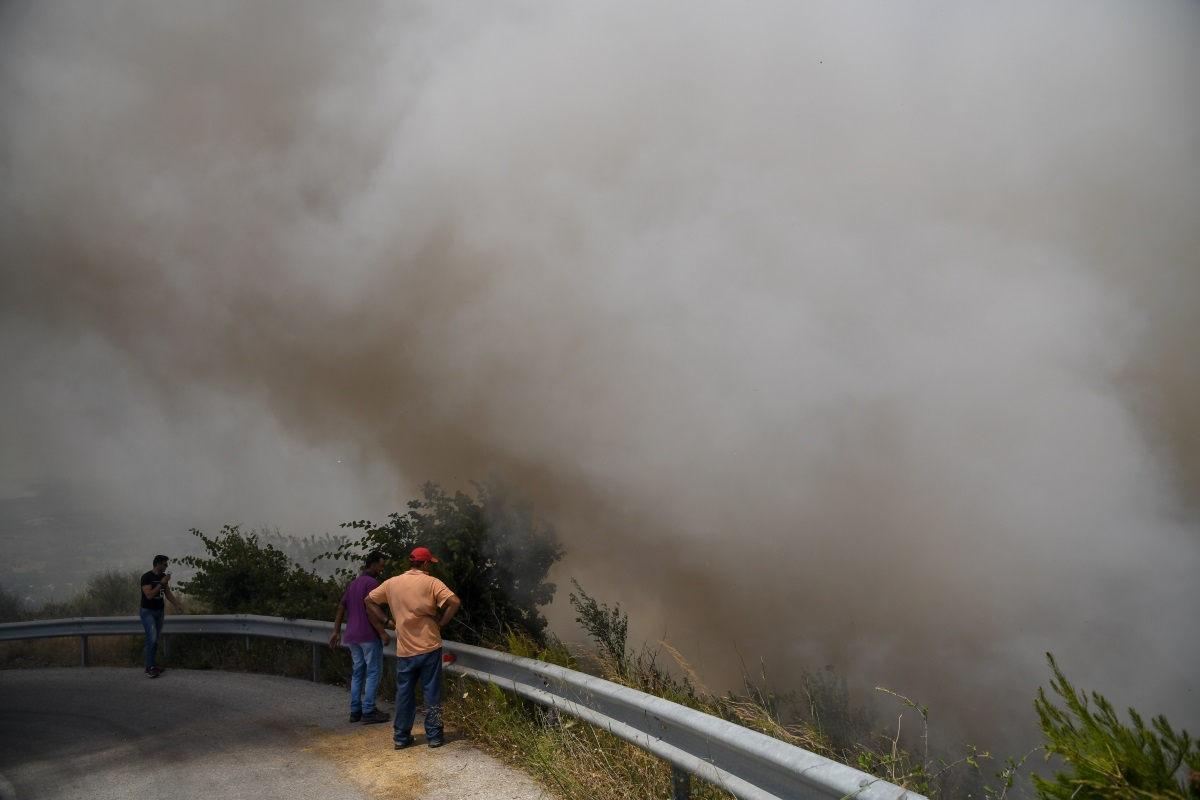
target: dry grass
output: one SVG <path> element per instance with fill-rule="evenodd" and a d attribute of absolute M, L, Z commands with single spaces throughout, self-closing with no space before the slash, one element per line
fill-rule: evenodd
<path fill-rule="evenodd" d="M 448 718 L 453 718 L 471 740 L 491 753 L 532 774 L 562 797 L 572 800 L 624 800 L 629 797 L 670 797 L 671 766 L 645 751 L 584 722 L 535 705 L 492 686 L 465 679 L 450 679 L 446 693 Z M 637 690 L 665 698 L 816 753 L 837 759 L 839 755 L 827 736 L 806 723 L 785 724 L 780 718 L 776 699 L 763 688 L 747 682 L 748 696 L 717 696 L 705 688 L 696 672 L 675 648 L 661 641 L 657 650 L 645 649 L 621 662 L 592 650 L 569 650 L 558 642 L 539 649 L 529 642 L 509 638 L 502 650 L 578 670 L 583 662 L 587 672 Z M 723 800 L 732 796 L 716 786 L 693 779 L 692 797 L 698 800 Z M 660 664 L 661 654 L 669 657 Z"/>
<path fill-rule="evenodd" d="M 334 764 L 344 781 L 357 787 L 372 800 L 420 800 L 427 791 L 426 777 L 430 772 L 428 748 L 416 747 L 403 751 L 404 758 L 394 758 L 390 737 L 391 725 L 348 726 L 345 732 L 312 732 L 303 752 L 310 753 Z"/>
<path fill-rule="evenodd" d="M 0 669 L 12 669 L 80 666 L 80 644 L 77 637 L 0 642 Z M 133 636 L 95 636 L 88 639 L 89 665 L 125 667 L 140 666 L 143 662 L 143 637 Z"/>
<path fill-rule="evenodd" d="M 453 691 L 454 703 L 447 703 L 447 714 L 453 717 L 473 743 L 506 762 L 531 774 L 558 796 L 572 800 L 625 800 L 630 797 L 661 797 L 670 795 L 670 766 L 646 752 L 588 724 L 533 705 L 505 693 L 494 686 L 463 679 L 447 681 L 448 691 Z M 731 797 L 712 788 L 696 784 L 692 797 L 702 800 Z"/>
<path fill-rule="evenodd" d="M 587 723 L 528 702 L 489 685 L 466 679 L 449 679 L 447 693 L 447 713 L 473 741 L 488 752 L 529 773 L 566 800 L 625 800 L 630 797 L 668 797 L 671 792 L 671 766 L 645 751 Z M 569 652 L 560 645 L 537 651 L 527 642 L 510 640 L 507 651 L 574 668 L 579 657 L 603 678 L 643 691 L 649 691 L 711 714 L 730 718 L 721 711 L 723 701 L 706 693 L 693 670 L 673 648 L 667 647 L 684 679 L 675 679 L 649 657 L 621 665 L 592 651 Z M 693 781 L 692 796 L 696 800 L 724 800 L 733 796 L 703 781 Z"/>

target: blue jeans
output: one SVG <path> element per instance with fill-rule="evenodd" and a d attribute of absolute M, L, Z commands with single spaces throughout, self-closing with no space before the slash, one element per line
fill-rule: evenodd
<path fill-rule="evenodd" d="M 165 609 L 154 610 L 141 607 L 139 615 L 146 635 L 145 656 L 145 667 L 147 671 L 155 666 L 155 656 L 157 643 L 162 629 L 165 616 Z"/>
<path fill-rule="evenodd" d="M 419 679 L 424 696 L 425 714 L 424 724 L 427 741 L 440 740 L 443 736 L 441 701 L 442 651 L 440 647 L 434 651 L 410 657 L 397 658 L 395 715 L 394 722 L 394 743 L 406 743 L 411 739 L 416 710 L 415 699 L 416 686 Z"/>
<path fill-rule="evenodd" d="M 383 654 L 381 641 L 377 640 L 373 642 L 355 643 L 347 643 L 352 659 L 352 675 L 350 687 L 350 709 L 352 713 L 364 712 L 370 714 L 375 710 L 376 696 L 382 673 Z M 360 693 L 364 694 L 360 702 Z M 363 692 L 365 677 L 365 694 Z"/>

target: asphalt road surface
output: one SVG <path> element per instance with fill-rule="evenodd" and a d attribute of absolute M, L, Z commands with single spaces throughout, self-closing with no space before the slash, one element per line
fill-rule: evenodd
<path fill-rule="evenodd" d="M 159 798 L 166 800 L 233 798 L 348 800 L 463 800 L 552 800 L 527 775 L 502 765 L 448 731 L 446 746 L 433 750 L 422 745 L 397 752 L 391 747 L 392 724 L 349 725 L 347 690 L 288 678 L 222 672 L 169 670 L 159 679 L 148 680 L 141 669 L 115 668 L 0 670 L 0 800 Z"/>

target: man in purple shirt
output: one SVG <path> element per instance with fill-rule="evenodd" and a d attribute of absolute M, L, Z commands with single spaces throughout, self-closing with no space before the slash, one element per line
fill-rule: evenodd
<path fill-rule="evenodd" d="M 390 636 L 382 626 L 366 612 L 364 599 L 367 594 L 379 585 L 379 577 L 383 571 L 385 560 L 381 551 L 373 551 L 366 556 L 364 572 L 349 584 L 337 607 L 334 623 L 334 631 L 330 639 L 330 647 L 335 649 L 342 640 L 341 627 L 344 619 L 348 618 L 345 642 L 351 652 L 353 668 L 350 690 L 350 722 L 381 723 L 389 720 L 391 715 L 375 708 L 376 696 L 382 672 L 383 647 L 390 643 Z"/>

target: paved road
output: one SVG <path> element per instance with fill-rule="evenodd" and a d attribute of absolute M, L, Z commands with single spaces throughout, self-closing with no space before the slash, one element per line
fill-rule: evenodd
<path fill-rule="evenodd" d="M 139 668 L 0 670 L 0 800 L 159 798 L 174 800 L 233 798 L 348 800 L 451 800 L 550 800 L 527 775 L 504 766 L 450 734 L 446 746 L 435 751 L 421 746 L 398 752 L 391 749 L 391 725 L 349 725 L 346 690 L 293 679 L 235 673 L 170 670 L 157 680 L 148 680 Z"/>

